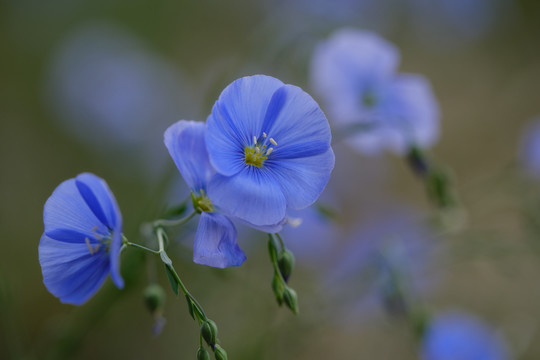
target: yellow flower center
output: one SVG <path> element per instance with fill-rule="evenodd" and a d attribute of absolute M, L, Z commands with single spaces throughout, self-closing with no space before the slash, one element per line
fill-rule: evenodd
<path fill-rule="evenodd" d="M 253 145 L 247 145 L 244 147 L 245 157 L 245 164 L 255 166 L 260 168 L 268 158 L 269 155 L 273 152 L 274 148 L 269 146 L 268 141 L 272 145 L 276 146 L 277 142 L 272 138 L 267 139 L 267 134 L 263 132 L 262 140 L 257 139 L 257 137 L 253 136 Z"/>

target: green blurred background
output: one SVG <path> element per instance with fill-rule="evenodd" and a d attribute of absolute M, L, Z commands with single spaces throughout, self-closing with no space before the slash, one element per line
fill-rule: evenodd
<path fill-rule="evenodd" d="M 109 280 L 90 302 L 80 307 L 60 304 L 43 286 L 37 248 L 43 228 L 42 211 L 46 199 L 60 182 L 86 170 L 106 178 L 122 210 L 127 238 L 140 243 L 139 223 L 156 218 L 165 207 L 182 201 L 188 193 L 162 143 L 162 132 L 178 119 L 204 120 L 222 89 L 239 76 L 264 73 L 309 90 L 308 63 L 315 44 L 343 26 L 374 30 L 401 48 L 401 71 L 424 74 L 430 79 L 442 111 L 442 137 L 433 150 L 434 157 L 451 168 L 467 219 L 464 230 L 437 235 L 448 255 L 437 266 L 445 274 L 422 300 L 430 309 L 461 308 L 482 317 L 505 335 L 516 359 L 540 358 L 540 256 L 540 233 L 531 223 L 530 203 L 538 196 L 538 186 L 524 177 L 515 159 L 523 126 L 540 114 L 540 3 L 535 0 L 459 1 L 467 5 L 447 10 L 449 0 L 315 1 L 175 1 L 5 0 L 0 3 L 0 122 L 1 175 L 0 359 L 194 358 L 198 343 L 197 326 L 188 315 L 183 298 L 175 299 L 159 264 L 132 249 L 122 257 L 122 272 L 127 281 L 126 288 L 119 292 Z M 270 287 L 272 271 L 266 253 L 265 235 L 242 230 L 241 244 L 249 256 L 243 267 L 220 271 L 191 263 L 192 231 L 176 234 L 170 251 L 180 275 L 220 328 L 220 340 L 232 359 L 417 359 L 416 343 L 407 325 L 378 309 L 370 316 L 344 324 L 333 318 L 331 306 L 321 300 L 327 290 L 318 280 L 320 273 L 300 262 L 291 283 L 299 294 L 301 311 L 298 317 L 276 306 Z M 362 157 L 339 145 L 336 149 L 336 167 L 330 185 L 342 213 L 341 226 L 348 229 L 385 209 L 384 204 L 405 204 L 426 212 L 432 211 L 421 186 L 402 160 L 392 156 Z M 167 322 L 160 337 L 152 336 L 152 319 L 143 306 L 142 292 L 150 279 L 162 283 L 169 297 L 164 312 Z M 111 68 L 95 76 L 111 75 L 112 88 L 102 89 L 107 79 L 92 79 L 92 72 L 98 64 Z"/>

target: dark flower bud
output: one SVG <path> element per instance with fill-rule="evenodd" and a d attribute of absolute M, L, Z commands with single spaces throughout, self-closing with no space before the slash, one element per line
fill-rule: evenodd
<path fill-rule="evenodd" d="M 210 360 L 210 356 L 207 350 L 202 347 L 200 347 L 197 352 L 197 360 Z"/>
<path fill-rule="evenodd" d="M 294 314 L 298 314 L 299 311 L 298 306 L 298 301 L 296 292 L 292 289 L 288 287 L 287 286 L 284 290 L 283 297 L 284 303 L 292 310 Z"/>
<path fill-rule="evenodd" d="M 287 282 L 291 274 L 295 264 L 295 258 L 292 252 L 287 249 L 285 249 L 279 253 L 278 259 L 278 263 L 280 271 L 285 281 Z"/>
<path fill-rule="evenodd" d="M 209 319 L 202 323 L 201 328 L 201 335 L 208 345 L 212 347 L 214 349 L 216 342 L 218 331 L 217 326 L 214 321 L 213 321 Z"/>
<path fill-rule="evenodd" d="M 159 284 L 150 284 L 144 291 L 144 301 L 145 305 L 149 311 L 153 314 L 162 308 L 165 302 L 166 296 L 164 291 Z"/>
<path fill-rule="evenodd" d="M 226 351 L 218 344 L 216 344 L 215 347 L 214 351 L 215 359 L 218 360 L 226 360 L 228 359 Z"/>

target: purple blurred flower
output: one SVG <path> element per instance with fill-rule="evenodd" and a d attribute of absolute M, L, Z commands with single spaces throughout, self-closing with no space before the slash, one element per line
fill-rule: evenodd
<path fill-rule="evenodd" d="M 452 311 L 438 314 L 431 320 L 426 330 L 422 343 L 421 356 L 422 360 L 503 360 L 510 359 L 508 348 L 502 337 L 481 320 L 472 315 L 456 311 Z"/>
<path fill-rule="evenodd" d="M 185 81 L 177 69 L 165 60 L 148 50 L 135 35 L 115 25 L 100 23 L 92 23 L 76 30 L 61 43 L 52 59 L 48 75 L 47 97 L 61 126 L 77 138 L 110 161 L 114 160 L 114 168 L 125 173 L 139 171 L 141 176 L 155 173 L 163 167 L 166 159 L 164 149 L 158 144 L 164 128 L 174 120 L 180 111 L 189 116 L 195 102 L 192 96 L 193 90 L 188 91 L 182 87 Z"/>
<path fill-rule="evenodd" d="M 89 173 L 83 173 L 60 184 L 46 202 L 43 215 L 45 229 L 39 244 L 39 259 L 42 269 L 44 283 L 48 290 L 63 302 L 79 305 L 87 301 L 100 287 L 109 273 L 117 287 L 122 288 L 124 283 L 119 270 L 119 256 L 122 243 L 122 217 L 114 196 L 103 179 Z"/>
<path fill-rule="evenodd" d="M 536 178 L 540 178 L 540 118 L 526 125 L 523 130 L 519 146 L 518 155 L 521 163 L 530 175 Z"/>
<path fill-rule="evenodd" d="M 236 228 L 228 217 L 220 213 L 208 196 L 207 186 L 215 172 L 209 160 L 205 140 L 205 123 L 181 120 L 168 128 L 164 134 L 164 142 L 177 167 L 191 191 L 199 210 L 201 210 L 201 216 L 195 237 L 193 259 L 195 263 L 221 268 L 232 266 L 240 266 L 247 258 L 238 245 Z"/>
<path fill-rule="evenodd" d="M 314 53 L 311 68 L 311 78 L 315 91 L 323 100 L 330 118 L 335 124 L 338 131 L 347 136 L 347 141 L 360 152 L 371 154 L 387 149 L 399 154 L 404 154 L 410 146 L 429 147 L 437 140 L 439 133 L 439 108 L 428 81 L 423 76 L 410 74 L 398 74 L 399 53 L 396 47 L 374 33 L 350 29 L 342 29 L 334 34 L 326 41 L 319 44 Z"/>
<path fill-rule="evenodd" d="M 302 209 L 315 202 L 327 183 L 334 165 L 334 155 L 330 145 L 331 135 L 328 122 L 316 102 L 306 93 L 296 86 L 288 85 L 270 76 L 257 75 L 236 80 L 222 92 L 207 120 L 206 142 L 211 163 L 217 172 L 208 185 L 208 194 L 215 205 L 227 213 L 256 226 L 272 226 L 284 222 L 287 209 Z"/>
<path fill-rule="evenodd" d="M 428 291 L 438 279 L 434 270 L 434 266 L 437 259 L 437 248 L 433 242 L 432 236 L 426 228 L 422 226 L 417 214 L 413 215 L 408 211 L 402 211 L 385 212 L 382 218 L 374 221 L 370 221 L 368 225 L 360 227 L 354 232 L 348 245 L 341 249 L 341 255 L 326 279 L 326 286 L 334 298 L 333 303 L 342 304 L 343 314 L 348 319 L 350 315 L 356 313 L 361 314 L 370 313 L 373 307 L 382 304 L 390 311 L 401 311 L 407 309 L 395 308 L 407 304 L 400 304 L 397 291 L 400 291 L 407 296 L 413 298 Z"/>

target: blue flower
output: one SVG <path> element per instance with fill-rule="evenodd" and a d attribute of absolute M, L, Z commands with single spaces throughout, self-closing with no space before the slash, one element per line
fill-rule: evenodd
<path fill-rule="evenodd" d="M 374 33 L 348 29 L 344 29 L 337 32 L 329 39 L 318 46 L 313 55 L 311 70 L 311 78 L 315 90 L 323 100 L 330 118 L 346 132 L 348 143 L 359 151 L 368 154 L 377 153 L 386 148 L 398 154 L 404 154 L 411 145 L 422 147 L 429 147 L 437 140 L 439 129 L 439 108 L 428 81 L 420 75 L 400 74 L 396 72 L 399 61 L 399 52 L 395 47 Z"/>
<path fill-rule="evenodd" d="M 535 178 L 540 178 L 540 119 L 537 119 L 529 124 L 523 129 L 518 152 L 519 160 L 529 175 Z"/>
<path fill-rule="evenodd" d="M 295 86 L 287 85 L 272 77 L 260 75 L 237 79 L 222 92 L 207 120 L 206 141 L 210 160 L 217 172 L 208 185 L 208 193 L 213 202 L 228 213 L 255 226 L 270 226 L 284 221 L 287 209 L 302 209 L 315 202 L 327 183 L 334 164 L 334 155 L 330 146 L 331 134 L 327 120 L 317 104 L 307 93 Z"/>
<path fill-rule="evenodd" d="M 121 289 L 124 283 L 119 270 L 119 256 L 122 243 L 122 217 L 115 199 L 106 182 L 93 174 L 83 173 L 72 179 L 66 180 L 57 187 L 44 206 L 44 231 L 39 244 L 39 259 L 42 269 L 44 283 L 48 290 L 63 302 L 79 305 L 87 301 L 100 287 L 109 273 L 116 286 Z"/>
<path fill-rule="evenodd" d="M 192 193 L 196 207 L 201 212 L 201 216 L 195 237 L 193 259 L 195 263 L 221 268 L 232 266 L 239 266 L 246 260 L 246 256 L 237 244 L 237 232 L 232 222 L 228 217 L 220 213 L 208 196 L 207 187 L 208 183 L 215 173 L 215 171 L 210 163 L 205 143 L 205 123 L 181 120 L 169 127 L 164 134 L 164 142 L 170 154 Z"/>
<path fill-rule="evenodd" d="M 428 326 L 422 342 L 422 360 L 476 360 L 480 359 L 491 360 L 505 360 L 510 358 L 507 346 L 502 337 L 481 320 L 471 315 L 462 312 L 454 311 L 437 314 L 430 322 Z"/>

